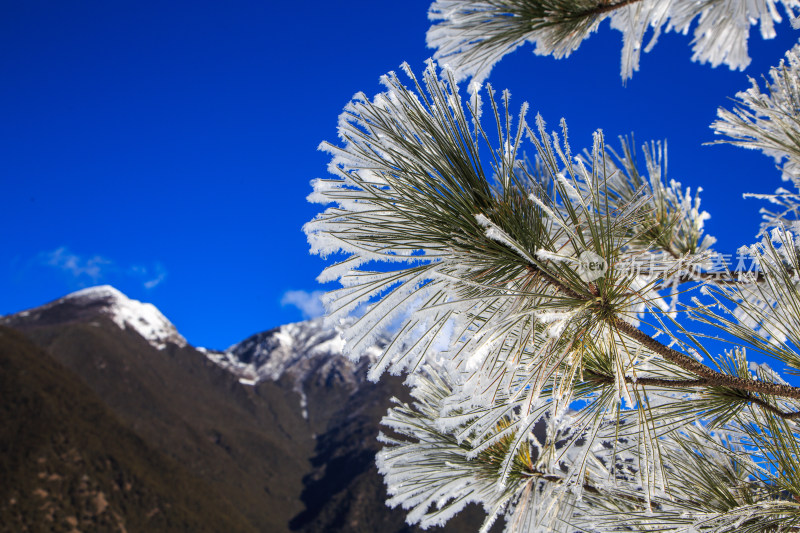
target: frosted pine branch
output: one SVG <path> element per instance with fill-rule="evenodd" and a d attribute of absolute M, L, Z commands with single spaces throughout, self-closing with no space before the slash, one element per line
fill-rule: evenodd
<path fill-rule="evenodd" d="M 489 514 L 485 527 L 502 514 L 511 531 L 618 531 L 622 516 L 642 529 L 730 531 L 731 526 L 754 530 L 793 518 L 786 494 L 800 494 L 794 472 L 781 466 L 797 457 L 785 444 L 796 441 L 800 391 L 771 370 L 749 371 L 748 350 L 764 353 L 792 368 L 799 368 L 800 302 L 796 288 L 800 254 L 792 234 L 776 232 L 749 249 L 762 268 L 751 286 L 704 274 L 714 256 L 698 194 L 666 176 L 666 144 L 645 144 L 645 168 L 638 168 L 633 147 L 625 139 L 619 152 L 611 151 L 598 131 L 589 149 L 573 157 L 563 121 L 560 133 L 548 132 L 541 116 L 529 125 L 525 110 L 513 114 L 507 91 L 499 102 L 476 91 L 464 104 L 451 73 L 441 76 L 431 63 L 420 82 L 406 66 L 410 87 L 392 72 L 383 79 L 386 91 L 370 100 L 361 94 L 345 109 L 340 122 L 341 145 L 323 145 L 333 155 L 331 180 L 316 180 L 312 201 L 333 204 L 305 227 L 313 250 L 321 254 L 342 253 L 348 257 L 323 274 L 343 284 L 325 300 L 331 314 L 342 316 L 364 309 L 345 332 L 350 355 L 388 331 L 393 337 L 370 370 L 370 380 L 384 373 L 407 373 L 418 404 L 393 408 L 385 421 L 401 438 L 388 437 L 378 462 L 393 495 L 389 503 L 409 509 L 408 521 L 426 526 L 443 523 L 470 501 L 483 504 Z M 742 348 L 715 355 L 678 321 L 680 310 L 732 336 Z M 708 492 L 708 501 L 695 502 L 688 496 L 691 483 Z M 712 498 L 722 482 L 740 485 Z M 778 519 L 760 513 L 763 508 L 781 509 Z M 646 270 L 631 266 L 645 255 L 649 258 Z M 482 112 L 482 100 L 489 102 L 488 123 Z M 686 469 L 705 473 L 687 479 Z"/>
<path fill-rule="evenodd" d="M 767 208 L 761 209 L 765 219 L 762 228 L 767 231 L 778 225 L 792 225 L 797 223 L 800 204 L 800 111 L 800 57 L 800 44 L 786 53 L 786 59 L 771 69 L 763 89 L 755 80 L 750 79 L 751 88 L 736 94 L 735 107 L 731 110 L 718 108 L 718 120 L 711 125 L 717 135 L 726 136 L 719 143 L 728 143 L 750 149 L 758 149 L 775 160 L 782 168 L 784 180 L 791 183 L 796 192 L 791 192 L 781 188 L 773 194 L 750 194 L 749 196 L 769 201 L 773 206 L 778 206 L 778 212 Z"/>
<path fill-rule="evenodd" d="M 434 23 L 427 34 L 428 45 L 436 49 L 435 58 L 442 64 L 454 69 L 457 79 L 472 77 L 475 83 L 481 83 L 500 59 L 526 42 L 534 43 L 536 54 L 567 57 L 608 18 L 611 27 L 623 33 L 621 72 L 624 81 L 638 69 L 641 50 L 649 51 L 656 43 L 661 32 L 672 31 L 687 34 L 692 28 L 692 60 L 717 66 L 723 63 L 733 69 L 742 69 L 750 63 L 747 45 L 751 25 L 758 25 L 763 39 L 774 38 L 774 23 L 782 21 L 778 4 L 792 17 L 800 4 L 797 0 L 729 0 L 695 2 L 679 0 L 572 0 L 437 0 L 430 6 L 429 17 Z M 654 33 L 647 44 L 643 43 L 645 34 L 651 27 Z"/>

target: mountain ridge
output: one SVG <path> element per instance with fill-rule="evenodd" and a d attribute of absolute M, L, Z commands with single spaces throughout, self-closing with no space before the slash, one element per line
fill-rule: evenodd
<path fill-rule="evenodd" d="M 177 329 L 154 305 L 129 298 L 119 290 L 109 285 L 100 285 L 79 290 L 45 304 L 9 315 L 0 317 L 0 323 L 12 327 L 17 323 L 36 321 L 40 323 L 60 322 L 64 320 L 65 308 L 77 319 L 99 313 L 109 317 L 122 329 L 131 328 L 158 349 L 163 350 L 169 342 L 183 348 L 188 344 L 186 340 Z"/>
<path fill-rule="evenodd" d="M 372 347 L 357 363 L 343 357 L 340 332 L 320 319 L 289 324 L 250 336 L 223 352 L 192 347 L 156 308 L 131 300 L 111 287 L 89 288 L 20 313 L 0 318 L 0 323 L 15 328 L 61 364 L 76 374 L 111 411 L 146 443 L 184 467 L 231 502 L 252 528 L 261 531 L 335 531 L 407 533 L 420 531 L 406 524 L 404 511 L 385 507 L 386 491 L 374 463 L 379 425 L 392 397 L 409 398 L 400 377 L 390 377 L 376 384 L 366 380 L 367 367 L 381 346 Z M 474 506 L 437 531 L 458 532 L 474 531 L 484 513 Z M 144 310 L 146 317 L 139 329 L 134 309 Z"/>
<path fill-rule="evenodd" d="M 108 531 L 165 530 L 219 531 L 225 529 L 256 532 L 226 499 L 175 461 L 153 448 L 123 424 L 78 377 L 17 331 L 0 325 L 0 417 L 4 422 L 0 427 L 0 524 L 1 532 L 49 530 L 58 531 L 100 529 Z"/>

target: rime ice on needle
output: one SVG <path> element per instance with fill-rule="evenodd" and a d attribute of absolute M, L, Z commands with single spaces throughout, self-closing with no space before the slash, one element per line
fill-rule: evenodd
<path fill-rule="evenodd" d="M 723 64 L 733 69 L 742 69 L 750 63 L 746 45 L 751 25 L 758 25 L 762 38 L 769 39 L 775 36 L 774 23 L 782 20 L 778 5 L 793 19 L 795 12 L 800 6 L 799 0 L 727 0 L 712 2 L 697 2 L 678 0 L 623 0 L 612 2 L 601 0 L 575 0 L 568 2 L 549 0 L 437 0 L 430 6 L 429 17 L 434 23 L 427 33 L 427 46 L 436 49 L 435 57 L 441 64 L 453 69 L 458 80 L 470 77 L 478 84 L 487 78 L 492 68 L 500 59 L 526 42 L 535 44 L 535 54 L 566 58 L 606 20 L 623 35 L 621 74 L 624 81 L 638 69 L 641 50 L 650 51 L 663 31 L 672 31 L 684 34 L 692 32 L 692 60 L 717 66 Z M 651 27 L 654 33 L 647 45 L 643 42 L 645 34 Z"/>
<path fill-rule="evenodd" d="M 714 240 L 702 232 L 706 213 L 699 209 L 699 197 L 664 175 L 666 152 L 658 142 L 646 146 L 646 173 L 635 168 L 632 148 L 625 141 L 616 162 L 598 134 L 590 151 L 576 158 L 556 134 L 548 134 L 540 117 L 531 129 L 520 112 L 513 130 L 507 120 L 508 94 L 500 103 L 488 98 L 500 135 L 488 163 L 482 163 L 479 145 L 490 140 L 473 126 L 479 110 L 461 104 L 454 85 L 429 65 L 421 83 L 409 73 L 414 91 L 405 87 L 393 72 L 383 79 L 387 92 L 371 101 L 361 94 L 346 108 L 339 125 L 343 146 L 324 145 L 333 156 L 331 180 L 315 180 L 311 201 L 334 204 L 304 227 L 314 252 L 324 255 L 342 252 L 346 257 L 320 275 L 326 280 L 339 278 L 343 287 L 329 294 L 326 303 L 333 321 L 365 308 L 344 331 L 346 353 L 353 357 L 389 329 L 395 333 L 371 366 L 370 379 L 378 379 L 383 372 L 409 372 L 417 404 L 392 408 L 385 422 L 410 440 L 384 438 L 389 446 L 378 458 L 394 503 L 409 508 L 409 520 L 426 525 L 440 524 L 469 501 L 480 501 L 490 512 L 487 525 L 499 514 L 515 512 L 528 523 L 555 531 L 568 513 L 570 522 L 590 515 L 588 509 L 609 505 L 594 498 L 596 487 L 610 482 L 624 499 L 629 492 L 648 503 L 665 498 L 667 481 L 658 459 L 666 443 L 650 434 L 638 413 L 643 381 L 686 377 L 681 370 L 594 316 L 593 301 L 600 299 L 632 324 L 636 316 L 662 314 L 667 308 L 657 283 L 633 278 L 617 265 L 645 251 L 654 252 L 665 273 L 678 272 L 687 254 L 705 258 Z M 648 402 L 662 409 L 661 429 L 678 431 L 689 390 L 648 389 Z M 612 265 L 607 275 L 588 286 L 577 273 L 582 253 L 588 251 Z M 526 138 L 537 152 L 535 169 L 520 159 L 509 164 L 507 154 L 521 154 Z M 595 386 L 576 385 L 576 375 L 593 375 Z M 585 404 L 591 417 L 570 411 L 577 401 Z M 528 484 L 532 476 L 543 479 L 534 489 Z"/>
<path fill-rule="evenodd" d="M 528 124 L 525 105 L 515 114 L 508 92 L 481 91 L 480 82 L 495 62 L 526 39 L 536 42 L 538 52 L 566 56 L 607 17 L 624 34 L 623 78 L 636 69 L 646 29 L 686 31 L 695 20 L 694 60 L 739 67 L 747 64 L 746 41 L 749 25 L 759 23 L 764 37 L 771 37 L 779 3 L 768 0 L 722 0 L 717 2 L 500 0 L 488 2 L 438 0 L 430 12 L 442 21 L 428 33 L 440 59 L 452 65 L 441 73 L 430 63 L 420 81 L 405 64 L 408 86 L 393 72 L 382 78 L 386 91 L 371 99 L 359 92 L 339 119 L 340 145 L 322 145 L 332 155 L 331 178 L 315 180 L 309 200 L 329 207 L 304 227 L 313 253 L 342 256 L 319 276 L 321 281 L 339 280 L 342 286 L 325 297 L 330 321 L 353 317 L 344 331 L 344 351 L 353 361 L 387 331 L 392 336 L 370 362 L 369 379 L 378 380 L 383 373 L 407 374 L 414 402 L 394 405 L 383 421 L 392 431 L 377 459 L 393 504 L 408 509 L 408 522 L 439 526 L 472 501 L 487 509 L 484 531 L 502 514 L 508 531 L 764 531 L 800 524 L 800 456 L 800 390 L 781 378 L 781 370 L 800 369 L 800 247 L 796 200 L 781 192 L 770 200 L 788 209 L 766 219 L 761 242 L 746 248 L 759 268 L 748 285 L 729 272 L 708 272 L 716 255 L 713 238 L 705 234 L 699 193 L 666 176 L 667 143 L 645 143 L 643 167 L 627 138 L 616 152 L 597 131 L 587 151 L 573 155 L 563 120 L 559 132 L 549 132 L 541 115 Z M 796 146 L 786 146 L 799 137 L 798 57 L 789 54 L 789 66 L 773 71 L 769 97 L 755 88 L 739 95 L 742 108 L 721 117 L 715 126 L 738 143 L 786 160 L 783 171 L 794 182 Z M 688 317 L 718 329 L 736 348 L 717 354 L 689 328 Z M 749 364 L 753 352 L 778 360 L 782 369 Z M 459 96 L 456 78 L 473 75 L 466 103 Z M 604 266 L 587 277 L 586 261 Z M 796 0 L 784 0 L 786 11 L 798 7 Z"/>
<path fill-rule="evenodd" d="M 786 59 L 770 70 L 765 90 L 751 77 L 749 88 L 736 94 L 736 107 L 732 110 L 718 108 L 718 119 L 711 126 L 716 134 L 726 137 L 719 143 L 728 143 L 750 149 L 756 149 L 771 157 L 782 167 L 783 179 L 794 187 L 794 192 L 781 187 L 773 194 L 749 193 L 745 196 L 769 201 L 773 206 L 761 210 L 764 217 L 763 231 L 780 224 L 797 228 L 800 212 L 800 147 L 797 143 L 800 127 L 796 115 L 800 105 L 800 56 L 800 44 L 786 52 Z"/>

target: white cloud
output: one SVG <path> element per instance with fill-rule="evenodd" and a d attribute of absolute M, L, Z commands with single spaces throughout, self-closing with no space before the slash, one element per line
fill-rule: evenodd
<path fill-rule="evenodd" d="M 157 261 L 154 266 L 151 268 L 139 265 L 131 267 L 130 271 L 138 277 L 147 279 L 143 283 L 144 287 L 149 290 L 155 287 L 165 280 L 167 273 L 162 264 Z"/>
<path fill-rule="evenodd" d="M 43 265 L 57 269 L 65 273 L 75 280 L 80 287 L 104 282 L 111 282 L 125 278 L 133 278 L 141 280 L 142 285 L 147 289 L 151 289 L 162 283 L 168 274 L 162 264 L 157 262 L 151 267 L 140 265 L 134 265 L 127 268 L 119 265 L 112 260 L 99 255 L 82 255 L 74 253 L 64 246 L 57 249 L 39 254 L 39 263 Z"/>
<path fill-rule="evenodd" d="M 58 269 L 68 273 L 80 280 L 89 280 L 94 283 L 100 280 L 111 265 L 111 261 L 98 255 L 91 257 L 82 257 L 69 251 L 66 247 L 62 247 L 55 250 L 41 254 L 42 259 L 44 264 Z"/>
<path fill-rule="evenodd" d="M 144 287 L 147 289 L 151 289 L 155 287 L 161 283 L 166 277 L 166 273 L 160 273 L 154 278 L 150 280 L 144 282 Z"/>
<path fill-rule="evenodd" d="M 325 314 L 324 307 L 321 300 L 324 291 L 315 291 L 311 292 L 300 290 L 287 290 L 284 294 L 281 300 L 281 305 L 285 306 L 289 305 L 297 307 L 302 313 L 304 318 L 313 318 L 321 316 Z"/>

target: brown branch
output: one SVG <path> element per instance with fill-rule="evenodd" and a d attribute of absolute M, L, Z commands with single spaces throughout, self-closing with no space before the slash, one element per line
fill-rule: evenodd
<path fill-rule="evenodd" d="M 716 387 L 726 387 L 747 392 L 765 394 L 787 398 L 800 399 L 800 388 L 781 384 L 750 380 L 718 372 L 706 366 L 692 358 L 665 345 L 656 340 L 626 321 L 616 316 L 611 316 L 603 319 L 611 326 L 628 337 L 636 341 L 653 352 L 683 369 L 707 381 L 705 386 Z M 587 301 L 587 298 L 571 288 L 564 282 L 557 277 L 540 269 L 536 266 L 530 264 L 525 266 L 530 273 L 543 277 L 559 291 L 571 298 Z M 593 284 L 589 284 L 589 290 L 593 297 L 600 297 L 599 292 Z"/>
<path fill-rule="evenodd" d="M 782 384 L 750 380 L 718 372 L 706 366 L 692 358 L 677 351 L 659 342 L 624 320 L 618 317 L 614 317 L 608 320 L 616 329 L 676 365 L 698 376 L 707 380 L 707 386 L 726 387 L 745 391 L 789 398 L 800 399 L 800 388 Z"/>
<path fill-rule="evenodd" d="M 800 419 L 800 412 L 789 412 L 783 411 L 779 409 L 768 403 L 760 398 L 753 396 L 748 396 L 749 401 L 758 405 L 764 409 L 770 412 L 783 419 L 788 420 L 795 420 Z"/>
<path fill-rule="evenodd" d="M 617 2 L 610 2 L 606 0 L 602 0 L 596 8 L 583 12 L 579 15 L 584 16 L 592 16 L 602 14 L 630 5 L 641 0 L 624 0 Z"/>
<path fill-rule="evenodd" d="M 759 271 L 754 272 L 747 272 L 742 275 L 736 276 L 730 272 L 694 272 L 682 274 L 679 278 L 680 283 L 692 282 L 709 281 L 721 284 L 731 285 L 732 284 L 741 284 L 754 282 L 759 283 L 765 280 L 763 273 Z M 636 272 L 644 276 L 648 276 L 651 273 L 640 271 Z"/>
<path fill-rule="evenodd" d="M 541 479 L 550 483 L 563 485 L 566 481 L 558 476 L 550 474 L 545 474 L 534 469 L 526 474 L 530 479 Z M 616 500 L 629 504 L 640 505 L 647 505 L 648 501 L 644 498 L 622 493 L 618 493 L 611 496 Z M 607 490 L 602 490 L 589 483 L 585 482 L 581 484 L 583 489 L 589 493 L 602 498 L 607 498 L 609 494 Z"/>
<path fill-rule="evenodd" d="M 680 276 L 680 282 L 705 281 L 711 281 L 722 284 L 729 284 L 748 283 L 753 282 L 760 283 L 765 280 L 765 276 L 760 270 L 743 272 L 739 271 L 730 272 L 727 268 L 725 272 L 688 272 Z M 682 261 L 687 257 L 674 250 L 671 245 L 661 248 L 675 260 Z M 648 276 L 649 272 L 638 271 L 643 275 Z"/>
<path fill-rule="evenodd" d="M 631 377 L 626 377 L 626 382 L 633 384 L 640 384 L 646 386 L 650 386 L 670 388 L 700 388 L 709 386 L 707 380 L 703 379 L 696 379 L 674 380 L 659 378 L 641 378 L 637 377 L 635 380 Z"/>
<path fill-rule="evenodd" d="M 617 1 L 607 0 L 599 0 L 594 6 L 581 11 L 565 12 L 541 5 L 533 7 L 533 14 L 524 11 L 516 12 L 512 8 L 502 13 L 514 16 L 524 17 L 535 25 L 536 20 L 542 20 L 546 23 L 556 23 L 564 21 L 583 19 L 605 14 L 638 2 L 641 0 L 621 0 Z"/>
<path fill-rule="evenodd" d="M 625 380 L 629 384 L 668 388 L 705 388 L 712 387 L 707 379 L 692 379 L 676 380 L 661 378 L 656 378 L 640 377 L 635 379 L 626 375 Z M 783 419 L 788 420 L 793 420 L 800 419 L 800 411 L 794 412 L 784 411 L 770 404 L 761 398 L 748 393 L 742 399 L 758 405 L 762 408 Z M 592 374 L 587 380 L 596 383 L 613 384 L 615 380 L 613 377 L 596 374 Z"/>

